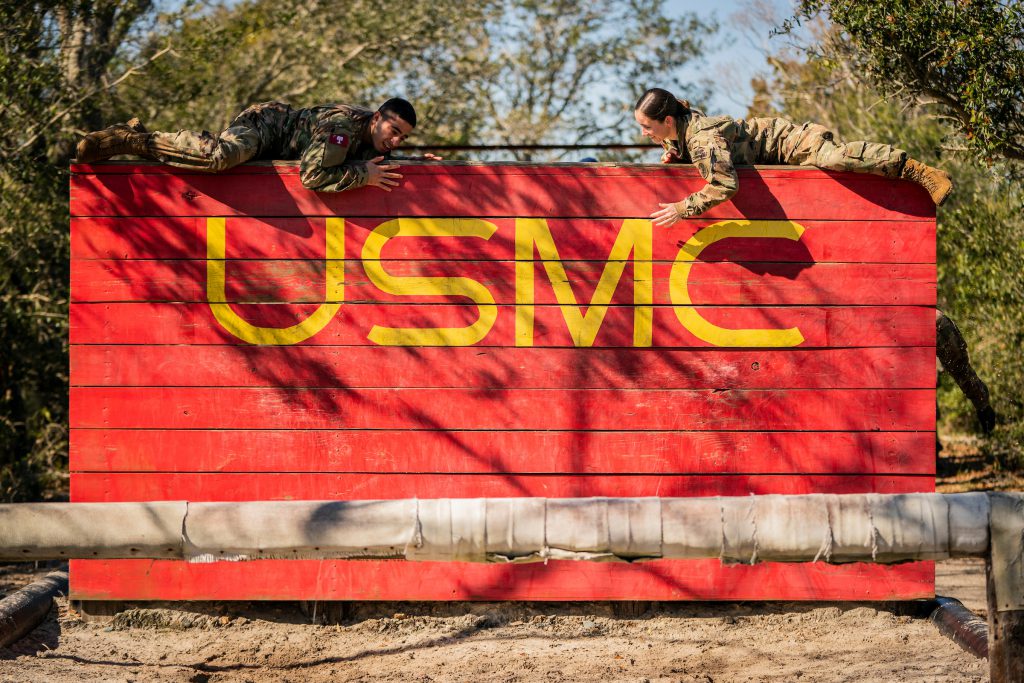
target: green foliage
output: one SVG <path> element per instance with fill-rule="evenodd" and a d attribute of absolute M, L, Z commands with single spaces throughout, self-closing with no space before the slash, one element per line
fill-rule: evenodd
<path fill-rule="evenodd" d="M 799 0 L 796 16 L 788 25 L 824 12 L 845 33 L 841 43 L 854 47 L 850 53 L 855 71 L 884 93 L 936 107 L 939 113 L 952 120 L 968 146 L 987 161 L 1000 157 L 1018 160 L 1024 159 L 1024 19 L 1024 5 L 1003 0 L 972 0 L 968 2 L 943 0 L 912 1 L 908 0 Z"/>
<path fill-rule="evenodd" d="M 940 212 L 938 242 L 940 304 L 960 326 L 968 342 L 974 366 L 991 391 L 995 408 L 1002 418 L 995 433 L 986 445 L 987 450 L 1008 467 L 1024 470 L 1024 394 L 1020 391 L 1024 380 L 1024 274 L 1021 269 L 1024 258 L 1024 191 L 1019 180 L 997 164 L 990 170 L 960 158 L 950 169 L 958 181 L 955 200 Z M 955 425 L 961 428 L 973 426 L 972 409 L 960 393 L 944 385 L 941 399 Z"/>
<path fill-rule="evenodd" d="M 489 2 L 395 0 L 385 4 L 372 0 L 356 0 L 342 4 L 321 0 L 247 0 L 222 5 L 189 17 L 164 17 L 143 50 L 145 56 L 157 55 L 169 45 L 173 47 L 148 67 L 144 75 L 126 82 L 116 90 L 120 118 L 138 115 L 152 128 L 164 130 L 183 128 L 221 130 L 239 111 L 254 103 L 277 99 L 300 107 L 334 101 L 370 105 L 398 93 L 420 104 L 420 94 L 394 92 L 396 75 L 422 67 L 425 62 L 457 62 L 468 47 L 468 39 L 493 8 Z"/>
<path fill-rule="evenodd" d="M 34 174 L 20 167 L 9 167 L 0 174 L 0 347 L 4 350 L 0 357 L 0 502 L 38 497 L 46 490 L 58 489 L 66 466 L 67 374 L 67 212 L 65 180 L 60 173 Z"/>
<path fill-rule="evenodd" d="M 0 9 L 0 150 L 0 349 L 0 501 L 34 498 L 61 488 L 67 464 L 67 395 L 68 205 L 66 164 L 72 149 L 72 131 L 95 124 L 100 113 L 90 95 L 101 91 L 104 78 L 113 80 L 108 65 L 119 46 L 130 44 L 129 30 L 148 9 L 147 2 L 53 2 L 3 2 Z"/>
<path fill-rule="evenodd" d="M 1020 265 L 1024 260 L 1024 189 L 1004 163 L 979 164 L 974 156 L 947 148 L 950 129 L 926 110 L 895 99 L 888 99 L 861 79 L 858 63 L 834 32 L 821 40 L 828 58 L 812 58 L 808 61 L 773 57 L 774 81 L 761 85 L 760 102 L 774 102 L 779 113 L 797 121 L 812 120 L 832 128 L 844 140 L 866 139 L 892 143 L 907 150 L 912 156 L 951 172 L 956 188 L 949 202 L 938 211 L 938 304 L 961 328 L 969 347 L 972 363 L 991 391 L 994 406 L 1001 419 L 993 436 L 985 442 L 986 449 L 1008 466 L 1024 469 L 1021 445 L 1024 441 L 1024 403 L 1020 389 L 1024 382 L 1024 305 L 1024 274 Z M 944 381 L 939 394 L 944 418 L 956 429 L 978 429 L 973 409 L 952 382 Z"/>
<path fill-rule="evenodd" d="M 138 114 L 153 129 L 202 128 L 217 130 L 249 103 L 274 99 L 301 106 L 336 100 L 370 105 L 396 93 L 410 98 L 422 116 L 415 140 L 430 143 L 495 144 L 622 141 L 632 131 L 630 102 L 650 84 L 668 85 L 693 98 L 695 86 L 677 83 L 678 68 L 699 54 L 703 36 L 715 29 L 692 18 L 667 19 L 665 0 L 600 0 L 586 4 L 565 0 L 490 0 L 483 2 L 397 0 L 388 4 L 386 21 L 378 2 L 362 0 L 341 7 L 325 0 L 248 0 L 162 27 L 153 34 L 172 37 L 176 47 L 149 66 L 144 76 L 130 80 L 117 90 L 120 119 Z M 153 38 L 143 52 L 150 56 L 164 49 L 167 37 Z"/>
<path fill-rule="evenodd" d="M 494 144 L 561 143 L 616 143 L 636 135 L 631 106 L 645 89 L 654 85 L 671 88 L 678 96 L 696 95 L 694 85 L 678 83 L 679 68 L 701 53 L 703 37 L 716 29 L 691 17 L 668 19 L 664 0 L 595 0 L 584 4 L 570 0 L 517 0 L 505 3 L 487 27 L 489 50 L 479 56 L 487 62 L 486 77 L 476 85 L 479 118 L 488 124 L 480 130 L 479 141 Z"/>

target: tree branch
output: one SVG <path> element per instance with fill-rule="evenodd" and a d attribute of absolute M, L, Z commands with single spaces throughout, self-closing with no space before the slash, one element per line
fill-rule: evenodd
<path fill-rule="evenodd" d="M 105 90 L 110 90 L 154 61 L 170 50 L 169 45 L 155 53 L 143 63 L 132 67 L 113 82 L 92 89 L 58 112 L 41 124 L 37 124 L 30 132 L 30 137 L 12 152 L 16 154 L 29 147 L 36 142 L 45 130 L 62 118 L 66 116 L 83 102 L 96 94 Z"/>

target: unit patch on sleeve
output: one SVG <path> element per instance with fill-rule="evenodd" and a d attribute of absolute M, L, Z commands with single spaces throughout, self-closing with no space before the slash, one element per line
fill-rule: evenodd
<path fill-rule="evenodd" d="M 347 156 L 350 144 L 350 139 L 348 135 L 341 133 L 330 133 L 327 138 L 324 148 L 321 166 L 325 168 L 337 166 L 343 163 Z"/>

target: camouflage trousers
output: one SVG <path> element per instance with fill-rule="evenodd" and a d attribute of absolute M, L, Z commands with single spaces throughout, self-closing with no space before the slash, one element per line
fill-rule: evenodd
<path fill-rule="evenodd" d="M 811 166 L 827 170 L 869 173 L 893 178 L 898 177 L 908 156 L 906 152 L 891 145 L 864 141 L 844 142 L 835 140 L 832 132 L 818 124 L 806 123 L 795 127 L 781 140 L 780 163 L 791 165 Z"/>
<path fill-rule="evenodd" d="M 966 343 L 957 325 L 941 311 L 936 310 L 936 354 L 942 370 L 947 371 L 978 411 L 990 405 L 989 389 L 977 374 L 971 364 Z"/>
<path fill-rule="evenodd" d="M 176 167 L 213 172 L 223 171 L 255 158 L 275 158 L 280 151 L 293 110 L 288 105 L 273 102 L 250 106 L 236 117 L 225 130 L 216 136 L 208 131 L 181 130 L 175 133 L 155 132 L 151 135 L 149 145 L 152 156 L 157 160 Z"/>

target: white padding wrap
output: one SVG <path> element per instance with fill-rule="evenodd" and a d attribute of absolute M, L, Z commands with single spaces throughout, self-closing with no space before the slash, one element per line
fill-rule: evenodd
<path fill-rule="evenodd" d="M 189 503 L 185 526 L 185 558 L 195 562 L 229 560 L 297 558 L 403 557 L 415 529 L 416 500 L 389 501 L 315 501 L 216 503 Z"/>
<path fill-rule="evenodd" d="M 486 562 L 486 499 L 427 499 L 415 501 L 418 522 L 415 535 L 406 548 L 405 557 L 409 560 Z"/>
<path fill-rule="evenodd" d="M 20 559 L 24 560 L 78 558 L 180 558 L 182 554 L 182 532 L 187 503 L 174 501 L 130 503 L 16 504 L 0 505 L 0 543 L 4 560 Z"/>
<path fill-rule="evenodd" d="M 356 501 L 284 501 L 209 503 L 158 502 L 0 505 L 0 559 L 180 557 L 196 562 L 282 558 L 402 558 L 421 561 L 528 562 L 562 559 L 613 561 L 717 558 L 725 562 L 755 563 L 760 561 L 893 562 L 982 555 L 989 549 L 990 494 L 954 494 L 848 495 L 814 494 L 694 498 L 448 499 Z M 1018 572 L 1024 571 L 1013 544 L 1017 527 L 1007 522 L 1002 553 Z"/>
<path fill-rule="evenodd" d="M 486 537 L 486 551 L 489 561 L 528 562 L 543 559 L 541 555 L 545 545 L 545 535 L 546 499 L 536 498 L 513 498 L 509 499 L 488 499 L 487 504 Z"/>

